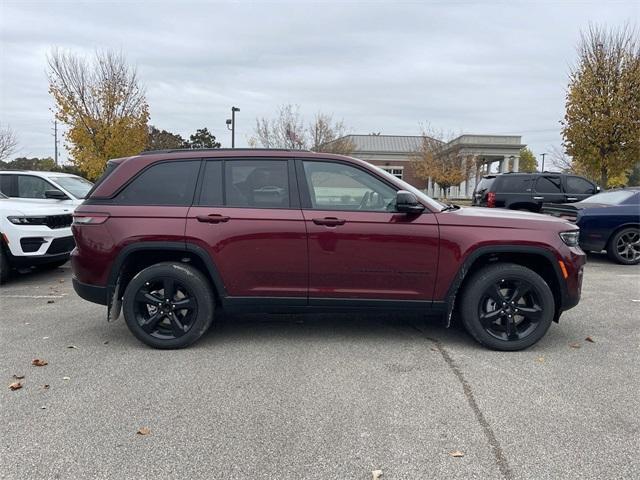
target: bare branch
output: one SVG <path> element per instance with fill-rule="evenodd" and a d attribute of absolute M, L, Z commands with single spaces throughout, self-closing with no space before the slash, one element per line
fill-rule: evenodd
<path fill-rule="evenodd" d="M 8 125 L 4 128 L 0 124 L 0 162 L 8 158 L 14 154 L 17 149 L 18 141 L 16 136 L 12 129 Z"/>

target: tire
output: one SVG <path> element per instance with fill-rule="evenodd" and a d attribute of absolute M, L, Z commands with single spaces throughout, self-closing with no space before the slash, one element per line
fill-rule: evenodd
<path fill-rule="evenodd" d="M 189 265 L 171 262 L 162 262 L 147 268 L 135 275 L 126 288 L 123 300 L 123 311 L 126 324 L 135 337 L 149 346 L 160 349 L 175 349 L 187 347 L 199 339 L 211 326 L 213 319 L 215 298 L 210 283 L 200 271 Z M 172 290 L 166 298 L 167 289 Z"/>
<path fill-rule="evenodd" d="M 468 333 L 481 344 L 492 349 L 506 351 L 515 351 L 525 349 L 539 341 L 549 329 L 555 313 L 555 301 L 550 288 L 543 278 L 533 271 L 520 265 L 505 263 L 487 266 L 478 271 L 466 282 L 461 298 L 460 311 L 463 324 Z"/>
<path fill-rule="evenodd" d="M 635 265 L 640 263 L 640 229 L 632 227 L 628 227 L 616 232 L 610 239 L 606 248 L 608 257 L 615 262 L 625 265 Z"/>
<path fill-rule="evenodd" d="M 2 245 L 0 245 L 0 284 L 4 284 L 9 279 L 11 272 L 11 267 L 9 263 L 8 258 Z"/>

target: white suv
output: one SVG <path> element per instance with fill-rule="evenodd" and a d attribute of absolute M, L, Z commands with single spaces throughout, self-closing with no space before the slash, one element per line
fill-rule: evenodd
<path fill-rule="evenodd" d="M 93 185 L 90 181 L 76 175 L 58 172 L 32 171 L 14 171 L 6 170 L 0 172 L 0 192 L 9 197 L 37 203 L 48 203 L 60 205 L 67 205 L 75 207 L 81 203 Z"/>
<path fill-rule="evenodd" d="M 47 268 L 57 267 L 65 263 L 75 245 L 71 230 L 73 205 L 52 205 L 40 203 L 27 202 L 22 200 L 13 200 L 0 193 L 0 283 L 4 283 L 8 279 L 12 269 L 40 266 Z"/>

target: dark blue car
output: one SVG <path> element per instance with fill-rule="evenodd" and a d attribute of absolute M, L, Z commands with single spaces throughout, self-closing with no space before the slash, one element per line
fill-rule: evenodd
<path fill-rule="evenodd" d="M 579 244 L 584 251 L 592 251 L 599 252 L 605 249 L 609 257 L 616 262 L 627 265 L 640 264 L 640 187 L 629 187 L 624 189 L 610 190 L 597 194 L 577 203 L 563 205 L 547 204 L 543 206 L 542 212 L 562 218 L 577 224 L 580 228 L 580 235 Z"/>

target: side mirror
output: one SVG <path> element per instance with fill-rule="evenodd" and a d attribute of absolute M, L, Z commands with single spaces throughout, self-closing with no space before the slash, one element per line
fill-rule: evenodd
<path fill-rule="evenodd" d="M 396 195 L 396 208 L 398 212 L 418 214 L 424 211 L 425 207 L 420 203 L 419 204 L 417 197 L 413 193 L 403 190 L 399 190 Z"/>
<path fill-rule="evenodd" d="M 69 198 L 65 193 L 59 190 L 47 190 L 44 192 L 45 198 L 49 199 L 64 200 L 65 200 Z"/>
<path fill-rule="evenodd" d="M 601 191 L 601 187 L 600 186 L 596 186 L 595 189 L 596 193 L 599 193 Z"/>

